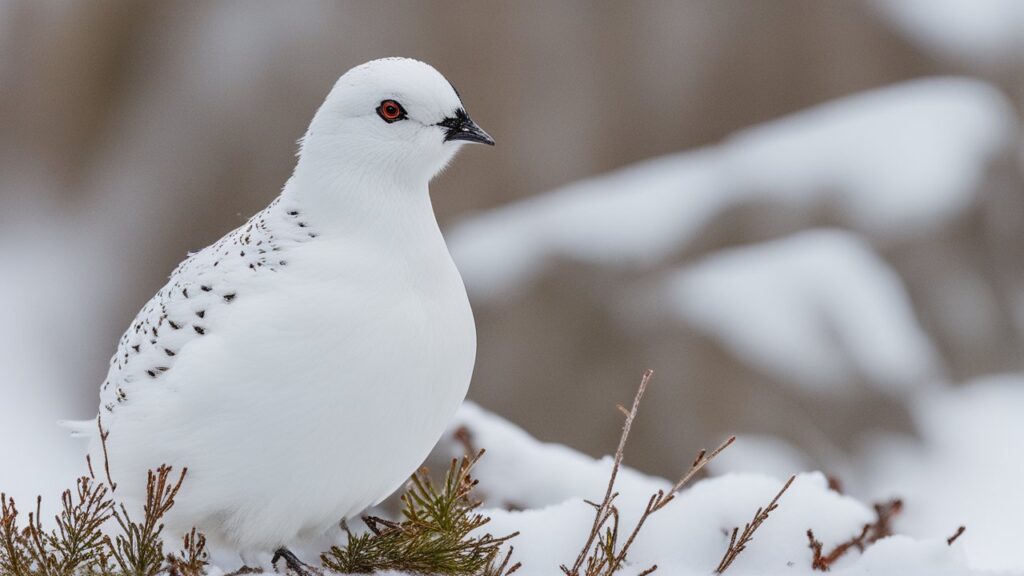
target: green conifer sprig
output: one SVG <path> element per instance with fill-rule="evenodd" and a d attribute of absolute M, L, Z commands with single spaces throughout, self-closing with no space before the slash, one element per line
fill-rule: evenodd
<path fill-rule="evenodd" d="M 421 470 L 412 476 L 407 490 L 402 497 L 402 522 L 393 522 L 373 517 L 364 517 L 370 532 L 357 535 L 349 532 L 346 546 L 335 546 L 321 556 L 322 563 L 328 569 L 343 573 L 368 573 L 386 570 L 450 576 L 506 576 L 519 569 L 519 563 L 510 564 L 510 551 L 502 557 L 500 548 L 519 533 L 494 538 L 491 534 L 472 535 L 491 520 L 475 511 L 481 503 L 470 499 L 470 493 L 477 483 L 469 473 L 483 453 L 482 449 L 474 456 L 453 460 L 442 484 L 437 487 L 430 479 L 426 470 Z"/>

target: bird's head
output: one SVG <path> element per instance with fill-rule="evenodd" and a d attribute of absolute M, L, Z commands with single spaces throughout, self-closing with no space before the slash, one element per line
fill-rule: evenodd
<path fill-rule="evenodd" d="M 370 178 L 379 173 L 409 184 L 425 183 L 444 168 L 463 144 L 470 142 L 494 145 L 493 139 L 470 119 L 457 92 L 444 76 L 428 64 L 407 58 L 388 58 L 369 62 L 351 69 L 339 79 L 316 114 L 303 140 L 300 154 L 304 162 L 313 163 L 321 170 L 357 171 Z"/>

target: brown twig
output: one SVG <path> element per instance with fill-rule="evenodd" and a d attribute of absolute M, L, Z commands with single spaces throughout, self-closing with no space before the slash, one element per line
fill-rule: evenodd
<path fill-rule="evenodd" d="M 888 536 L 893 533 L 891 524 L 894 517 L 902 510 L 903 504 L 902 499 L 893 499 L 888 501 L 873 504 L 876 517 L 875 521 L 864 525 L 858 535 L 836 545 L 829 553 L 825 554 L 823 550 L 823 544 L 815 538 L 813 531 L 809 529 L 807 532 L 809 547 L 812 551 L 812 569 L 822 571 L 828 571 L 834 563 L 851 550 L 855 548 L 862 552 L 870 545 L 880 539 Z"/>
<path fill-rule="evenodd" d="M 752 540 L 755 533 L 769 517 L 770 513 L 778 507 L 778 503 L 783 494 L 789 489 L 797 476 L 793 475 L 788 480 L 765 508 L 758 508 L 751 522 L 747 523 L 737 539 L 738 527 L 733 528 L 728 546 L 715 572 L 717 574 L 724 573 Z"/>
<path fill-rule="evenodd" d="M 163 464 L 154 471 L 150 470 L 147 475 L 146 499 L 141 523 L 134 521 L 123 503 L 113 510 L 113 516 L 122 532 L 113 539 L 108 539 L 107 543 L 112 557 L 124 572 L 140 576 L 154 576 L 161 570 L 165 557 L 163 550 L 162 532 L 164 527 L 162 521 L 167 512 L 174 506 L 176 497 L 187 474 L 187 468 L 182 469 L 176 481 L 171 478 L 172 468 Z"/>
<path fill-rule="evenodd" d="M 632 407 L 626 415 L 604 497 L 601 503 L 595 506 L 595 516 L 588 536 L 576 559 L 571 568 L 562 565 L 561 569 L 567 576 L 577 576 L 589 556 L 592 546 L 601 533 L 602 529 L 614 512 L 612 502 L 617 495 L 614 491 L 615 482 L 624 454 L 625 446 L 634 420 L 637 414 L 640 402 L 653 375 L 653 370 L 648 369 L 644 373 L 633 401 Z"/>
<path fill-rule="evenodd" d="M 710 453 L 705 450 L 699 452 L 688 470 L 668 491 L 660 490 L 649 498 L 644 510 L 622 545 L 618 547 L 619 535 L 619 512 L 614 502 L 618 495 L 614 488 L 624 455 L 625 447 L 632 424 L 637 415 L 640 402 L 653 375 L 652 369 L 644 373 L 630 409 L 617 405 L 617 409 L 625 415 L 622 432 L 614 458 L 604 498 L 600 503 L 585 501 L 595 509 L 594 519 L 587 539 L 572 567 L 561 566 L 562 573 L 569 576 L 608 576 L 621 568 L 634 541 L 650 516 L 663 508 L 674 499 L 679 490 L 710 462 L 736 440 L 734 436 L 729 438 Z M 642 571 L 641 575 L 648 575 L 658 569 L 656 565 Z"/>
<path fill-rule="evenodd" d="M 516 562 L 510 565 L 512 555 L 514 551 L 514 546 L 510 546 L 506 552 L 501 563 L 495 566 L 488 566 L 484 571 L 483 576 L 509 576 L 519 570 L 522 566 L 521 562 Z"/>
<path fill-rule="evenodd" d="M 107 440 L 110 433 L 103 428 L 101 416 L 97 415 L 97 424 L 104 460 L 104 468 L 108 485 L 112 493 L 116 491 L 117 485 L 112 479 L 110 469 L 110 460 L 108 451 Z M 92 474 L 91 460 L 87 459 L 90 469 L 90 474 Z"/>
<path fill-rule="evenodd" d="M 453 437 L 463 448 L 464 455 L 471 456 L 479 452 L 475 444 L 472 433 L 468 427 L 464 425 L 460 425 L 453 433 Z"/>
<path fill-rule="evenodd" d="M 948 545 L 950 546 L 966 531 L 966 527 L 962 525 L 958 527 L 955 533 L 946 540 Z"/>

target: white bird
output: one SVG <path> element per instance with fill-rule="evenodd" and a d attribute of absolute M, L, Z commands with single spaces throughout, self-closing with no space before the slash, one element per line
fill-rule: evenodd
<path fill-rule="evenodd" d="M 144 497 L 146 470 L 164 464 L 189 469 L 185 484 L 167 521 L 169 530 L 183 531 L 195 526 L 216 544 L 238 551 L 245 558 L 280 550 L 292 561 L 286 547 L 319 535 L 393 493 L 428 455 L 466 394 L 474 365 L 476 346 L 474 321 L 462 281 L 436 222 L 427 185 L 467 141 L 493 145 L 493 139 L 469 118 L 454 87 L 430 65 L 410 59 L 391 58 L 373 61 L 349 70 L 337 81 L 302 138 L 297 165 L 279 197 L 242 226 L 179 264 L 164 287 L 143 308 L 120 341 L 102 389 L 99 417 L 107 436 L 110 469 L 119 497 L 134 500 Z M 94 462 L 104 456 L 96 433 L 89 446 Z"/>

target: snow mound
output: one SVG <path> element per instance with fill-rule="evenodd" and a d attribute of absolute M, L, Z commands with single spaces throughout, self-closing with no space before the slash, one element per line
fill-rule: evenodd
<path fill-rule="evenodd" d="M 468 218 L 449 229 L 448 243 L 474 298 L 496 298 L 513 292 L 539 275 L 552 261 L 562 258 L 608 267 L 650 266 L 685 251 L 720 216 L 739 205 L 766 204 L 809 219 L 821 211 L 840 224 L 888 242 L 925 233 L 964 213 L 974 203 L 988 165 L 1006 149 L 1013 136 L 1017 119 L 1008 101 L 992 86 L 969 79 L 941 78 L 914 81 L 844 98 L 738 133 L 719 145 L 647 161 Z"/>
<path fill-rule="evenodd" d="M 962 539 L 971 566 L 993 570 L 1019 569 L 1024 566 L 1024 550 L 1020 546 L 1024 533 L 1020 521 L 1024 514 L 1024 498 L 1019 497 L 1024 481 L 1024 459 L 1021 455 L 1024 435 L 1024 374 L 983 377 L 961 388 L 933 390 L 922 393 L 911 406 L 921 439 L 917 441 L 896 437 L 877 438 L 870 446 L 864 466 L 872 469 L 872 494 L 900 493 L 906 503 L 906 511 L 897 526 L 913 534 L 938 536 L 952 524 L 965 524 L 968 530 Z"/>
<path fill-rule="evenodd" d="M 717 252 L 695 264 L 670 274 L 664 283 L 665 299 L 678 318 L 710 335 L 743 360 L 787 382 L 793 382 L 811 390 L 842 389 L 829 384 L 845 382 L 860 376 L 887 393 L 926 381 L 939 372 L 938 356 L 916 319 L 912 305 L 898 276 L 865 242 L 853 234 L 834 230 L 811 230 L 772 242 Z"/>
<path fill-rule="evenodd" d="M 985 67 L 1010 65 L 1021 62 L 1021 55 L 1024 50 L 1024 4 L 1016 0 L 903 0 L 899 2 L 884 0 L 873 0 L 869 2 L 887 21 L 930 52 L 965 64 Z"/>
<path fill-rule="evenodd" d="M 442 441 L 441 449 L 451 455 L 461 455 L 466 442 L 490 449 L 474 470 L 486 505 L 479 511 L 492 519 L 482 530 L 497 535 L 520 532 L 512 541 L 514 560 L 523 563 L 517 574 L 528 576 L 558 574 L 560 564 L 571 564 L 587 537 L 595 512 L 585 500 L 601 500 L 607 483 L 611 460 L 590 458 L 567 447 L 539 442 L 515 425 L 467 401 Z M 666 507 L 649 517 L 630 551 L 626 566 L 617 574 L 635 576 L 656 564 L 659 573 L 683 576 L 712 574 L 728 547 L 730 531 L 749 523 L 758 508 L 766 506 L 784 485 L 784 478 L 754 473 L 731 473 L 695 482 Z M 817 471 L 799 474 L 743 552 L 726 572 L 731 575 L 765 575 L 816 576 L 806 533 L 810 528 L 826 552 L 860 534 L 865 524 L 876 521 L 876 512 L 855 498 L 831 490 L 826 477 Z M 842 576 L 878 575 L 885 576 L 963 576 L 989 573 L 970 563 L 976 550 L 967 551 L 964 544 L 975 527 L 950 547 L 945 540 L 959 525 L 948 518 L 929 518 L 934 538 L 918 539 L 903 535 L 887 536 L 870 545 L 862 552 L 853 548 L 834 564 L 830 573 Z M 622 467 L 617 485 L 621 538 L 628 535 L 651 495 L 669 486 L 669 481 Z M 948 416 L 944 407 L 928 404 L 922 409 L 938 419 Z M 1024 391 L 1019 382 L 1005 381 L 978 385 L 998 389 L 1011 384 Z M 920 505 L 926 515 L 932 503 L 907 499 L 908 510 Z M 955 403 L 963 398 L 944 396 L 937 404 Z M 1012 508 L 1004 514 L 1007 519 L 1019 517 L 1020 511 Z M 991 542 L 1013 549 L 1012 541 Z M 967 396 L 987 396 L 985 392 L 966 392 Z M 973 541 L 983 540 L 986 534 L 974 534 Z M 1006 480 L 1020 484 L 1020 476 Z M 215 568 L 210 575 L 217 576 L 223 572 Z M 1024 573 L 1003 571 L 1002 576 Z M 1006 416 L 996 410 L 997 419 Z"/>
<path fill-rule="evenodd" d="M 571 563 L 586 538 L 594 511 L 583 499 L 598 500 L 604 493 L 610 464 L 608 459 L 595 460 L 565 447 L 541 443 L 517 427 L 469 402 L 465 404 L 451 430 L 464 429 L 475 444 L 491 449 L 475 469 L 488 503 L 528 503 L 525 510 L 484 509 L 493 520 L 485 529 L 492 534 L 521 533 L 514 541 L 515 559 L 523 563 L 520 575 L 557 574 L 559 564 Z M 726 475 L 697 482 L 657 514 L 651 516 L 632 549 L 624 575 L 634 575 L 655 564 L 663 575 L 711 575 L 728 546 L 729 531 L 750 521 L 757 508 L 765 506 L 783 485 L 783 479 L 750 473 Z M 806 532 L 810 527 L 827 550 L 854 536 L 875 517 L 871 509 L 855 499 L 830 491 L 826 478 L 818 472 L 800 474 L 744 552 L 729 569 L 728 574 L 789 574 L 795 576 L 814 574 Z M 967 566 L 960 544 L 949 547 L 944 540 L 957 526 L 951 523 L 940 539 L 920 541 L 899 535 L 880 540 L 863 554 L 853 551 L 834 565 L 832 574 L 853 574 L 978 574 Z M 618 488 L 622 530 L 629 532 L 651 494 L 669 485 L 667 480 L 643 475 L 624 467 Z"/>

